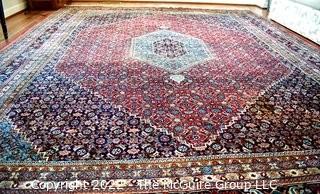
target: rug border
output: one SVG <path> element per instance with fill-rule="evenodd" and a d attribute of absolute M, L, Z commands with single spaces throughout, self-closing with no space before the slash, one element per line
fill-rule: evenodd
<path fill-rule="evenodd" d="M 320 149 L 316 149 L 314 150 L 298 151 L 276 152 L 259 153 L 235 154 L 227 154 L 204 156 L 194 156 L 182 157 L 160 158 L 142 159 L 120 160 L 86 160 L 64 161 L 34 161 L 12 162 L 0 162 L 0 166 L 18 166 L 25 165 L 38 167 L 43 165 L 46 166 L 50 165 L 53 166 L 71 166 L 96 165 L 106 165 L 129 164 L 155 164 L 175 162 L 187 162 L 210 161 L 215 160 L 236 159 L 259 158 L 277 157 L 296 156 L 301 156 L 320 155 Z"/>

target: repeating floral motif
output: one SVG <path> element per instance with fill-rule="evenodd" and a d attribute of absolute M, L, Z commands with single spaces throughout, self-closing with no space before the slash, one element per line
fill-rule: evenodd
<path fill-rule="evenodd" d="M 320 87 L 318 73 L 320 56 L 318 51 L 299 42 L 248 12 L 202 11 L 198 14 L 193 11 L 120 9 L 116 10 L 100 8 L 71 8 L 61 12 L 59 20 L 45 25 L 46 30 L 38 34 L 33 30 L 34 40 L 42 40 L 41 44 L 28 50 L 23 49 L 27 41 L 18 42 L 1 53 L 0 58 L 6 65 L 1 67 L 4 83 L 8 80 L 17 81 L 17 87 L 9 86 L 1 87 L 1 98 L 0 149 L 0 192 L 15 187 L 19 193 L 28 193 L 32 183 L 41 181 L 82 180 L 104 179 L 113 181 L 114 186 L 123 188 L 122 192 L 137 192 L 139 181 L 153 181 L 161 184 L 165 181 L 188 181 L 193 182 L 218 180 L 227 181 L 256 181 L 276 179 L 280 185 L 319 180 L 320 117 L 319 96 Z M 185 68 L 175 71 L 157 66 L 155 61 L 132 56 L 133 40 L 141 37 L 152 47 L 144 47 L 147 54 L 151 52 L 162 59 L 187 61 L 187 57 L 200 51 L 203 44 L 211 56 L 194 64 L 182 63 Z M 35 67 L 28 66 L 28 55 L 40 50 L 44 52 L 54 49 L 58 51 L 49 56 L 47 62 L 34 60 Z M 144 39 L 145 35 L 163 31 L 164 26 L 169 33 L 155 41 Z M 205 43 L 192 47 L 185 46 L 193 39 Z M 73 31 L 69 34 L 58 29 L 67 25 Z M 59 40 L 59 50 L 46 43 Z M 15 60 L 20 60 L 22 56 L 27 58 L 15 66 L 9 62 Z M 33 68 L 32 74 L 20 74 L 24 69 Z M 16 54 L 10 54 L 12 48 L 19 48 Z M 304 188 L 296 187 L 289 190 L 293 192 Z M 183 36 L 169 36 L 176 33 Z"/>
<path fill-rule="evenodd" d="M 242 31 L 231 30 L 220 25 L 212 26 L 217 21 L 213 21 L 210 26 L 188 19 L 164 15 L 144 17 L 143 22 L 139 24 L 133 20 L 127 20 L 104 27 L 91 28 L 81 33 L 67 52 L 67 54 L 57 66 L 57 71 L 77 82 L 83 87 L 97 92 L 114 103 L 123 107 L 145 119 L 149 119 L 155 126 L 163 128 L 181 139 L 181 142 L 202 150 L 214 140 L 220 128 L 229 123 L 244 107 L 246 102 L 250 100 L 283 76 L 287 75 L 291 71 L 283 65 L 266 50 Z M 164 26 L 170 26 L 170 30 L 181 34 L 185 34 L 203 40 L 215 56 L 213 59 L 193 67 L 180 73 L 183 78 L 181 82 L 171 80 L 172 72 L 153 67 L 157 62 L 152 60 L 146 63 L 129 58 L 126 54 L 131 46 L 131 39 L 156 31 Z M 202 44 L 192 43 L 192 51 L 200 57 L 200 53 L 197 49 L 203 50 Z M 182 61 L 183 65 L 190 66 L 188 55 L 183 55 L 188 58 Z M 177 37 L 185 38 L 166 31 L 168 37 Z M 146 49 L 145 54 L 149 52 L 147 47 L 138 47 Z M 103 54 L 111 51 L 111 56 Z M 125 38 L 116 41 L 120 36 Z M 141 40 L 150 41 L 146 38 Z"/>
<path fill-rule="evenodd" d="M 290 150 L 295 150 L 318 149 L 320 145 L 319 136 L 320 123 L 319 116 L 320 116 L 319 95 L 320 88 L 318 83 L 302 74 L 298 69 L 287 78 L 275 86 L 271 88 L 263 95 L 258 98 L 255 103 L 248 107 L 243 115 L 222 133 L 222 137 L 227 140 L 225 146 L 235 150 L 239 150 L 252 152 L 274 152 Z"/>
<path fill-rule="evenodd" d="M 14 132 L 10 123 L 3 121 L 4 122 L 0 122 L 0 151 L 1 155 L 0 162 L 7 162 L 26 161 L 41 161 L 42 157 L 41 156 L 37 154 L 37 152 L 33 150 L 32 146 L 27 142 L 18 134 Z"/>
<path fill-rule="evenodd" d="M 279 46 L 283 46 L 284 48 L 289 50 L 296 55 L 302 58 L 305 63 L 310 64 L 313 69 L 318 73 L 319 72 L 320 64 L 320 58 L 318 53 L 310 52 L 310 49 L 312 52 L 313 48 L 307 48 L 303 46 L 304 42 L 298 41 L 293 38 L 288 37 L 285 33 L 283 33 L 275 28 L 270 26 L 267 24 L 262 20 L 256 17 L 248 16 L 250 15 L 244 15 L 246 16 L 242 16 L 245 20 L 252 24 L 256 26 L 263 31 L 271 38 L 275 40 L 279 43 Z"/>
<path fill-rule="evenodd" d="M 42 45 L 48 40 L 49 40 L 52 35 L 53 34 L 57 31 L 59 27 L 69 20 L 72 16 L 72 14 L 66 14 L 65 17 L 55 23 L 46 29 L 45 28 L 45 33 L 35 39 L 31 44 L 27 46 L 23 52 L 19 55 L 17 56 L 7 64 L 3 64 L 0 68 L 0 84 L 4 82 L 18 69 L 19 69 L 22 64 L 25 64 L 29 62 L 30 58 L 35 51 L 41 48 Z M 2 59 L 1 55 L 0 59 Z"/>
<path fill-rule="evenodd" d="M 186 54 L 186 51 L 183 44 L 181 42 L 177 41 L 168 38 L 164 38 L 166 39 L 159 40 L 153 43 L 154 51 L 156 54 L 170 58 L 175 58 Z"/>
<path fill-rule="evenodd" d="M 112 106 L 109 102 L 104 101 L 101 97 L 96 96 L 76 86 L 70 81 L 52 72 L 45 71 L 30 84 L 24 94 L 19 97 L 8 114 L 9 118 L 15 123 L 16 127 L 32 144 L 40 149 L 40 152 L 45 152 L 47 157 L 51 160 L 121 159 L 127 159 L 161 157 L 172 156 L 175 151 L 179 150 L 183 153 L 187 151 L 188 147 L 177 143 L 171 136 L 156 129 L 148 123 L 117 108 Z"/>
<path fill-rule="evenodd" d="M 316 82 L 305 76 L 297 70 L 286 79 L 282 81 L 256 100 L 254 104 L 250 105 L 242 116 L 225 130 L 210 144 L 200 151 L 178 141 L 176 137 L 160 131 L 149 123 L 138 117 L 128 115 L 127 111 L 123 111 L 113 106 L 102 98 L 80 88 L 68 80 L 55 73 L 45 71 L 34 80 L 24 93 L 17 100 L 8 114 L 9 118 L 14 122 L 20 132 L 26 135 L 27 139 L 44 152 L 50 160 L 104 159 L 124 159 L 149 158 L 180 156 L 199 156 L 206 154 L 260 152 L 270 152 L 293 151 L 313 149 L 318 149 L 320 145 L 319 139 L 319 86 Z"/>

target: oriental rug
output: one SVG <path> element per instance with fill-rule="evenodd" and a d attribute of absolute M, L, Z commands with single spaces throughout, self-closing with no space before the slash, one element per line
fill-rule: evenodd
<path fill-rule="evenodd" d="M 73 7 L 58 11 L 12 44 L 1 50 L 0 59 L 0 193 L 81 192 L 104 192 L 133 193 L 234 190 L 261 192 L 265 189 L 277 193 L 279 188 L 289 186 L 287 190 L 294 194 L 301 188 L 308 194 L 308 185 L 300 186 L 296 184 L 310 184 L 315 189 L 320 179 L 320 106 L 320 50 L 279 29 L 271 23 L 247 11 L 231 11 L 180 9 L 115 9 L 96 7 L 85 8 Z"/>

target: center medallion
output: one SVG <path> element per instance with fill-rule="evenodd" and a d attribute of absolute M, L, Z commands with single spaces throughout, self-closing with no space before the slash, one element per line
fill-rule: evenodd
<path fill-rule="evenodd" d="M 132 39 L 131 56 L 136 59 L 146 62 L 151 65 L 164 69 L 171 73 L 176 74 L 180 73 L 185 70 L 193 66 L 204 62 L 211 59 L 212 55 L 205 44 L 202 40 L 188 35 L 183 34 L 168 30 L 158 30 Z"/>
<path fill-rule="evenodd" d="M 187 53 L 186 52 L 186 51 L 183 44 L 180 42 L 167 38 L 160 40 L 153 43 L 155 53 L 161 56 L 167 57 L 171 59 L 181 56 Z"/>

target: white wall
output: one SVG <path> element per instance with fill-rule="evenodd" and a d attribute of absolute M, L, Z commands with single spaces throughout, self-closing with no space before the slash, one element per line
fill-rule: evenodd
<path fill-rule="evenodd" d="M 214 3 L 218 3 L 235 4 L 239 4 L 252 5 L 256 5 L 260 7 L 265 8 L 267 7 L 267 2 L 269 1 L 265 0 L 210 0 L 210 2 Z"/>
<path fill-rule="evenodd" d="M 272 0 L 269 16 L 268 17 L 273 20 L 300 34 L 310 39 L 319 44 L 320 44 L 320 10 L 310 7 L 304 4 L 298 3 L 297 1 L 287 0 Z"/>
<path fill-rule="evenodd" d="M 26 0 L 3 0 L 4 12 L 6 17 L 10 16 L 16 13 L 25 9 L 26 7 Z"/>
<path fill-rule="evenodd" d="M 303 4 L 314 8 L 320 10 L 320 0 L 293 0 L 295 1 Z"/>

